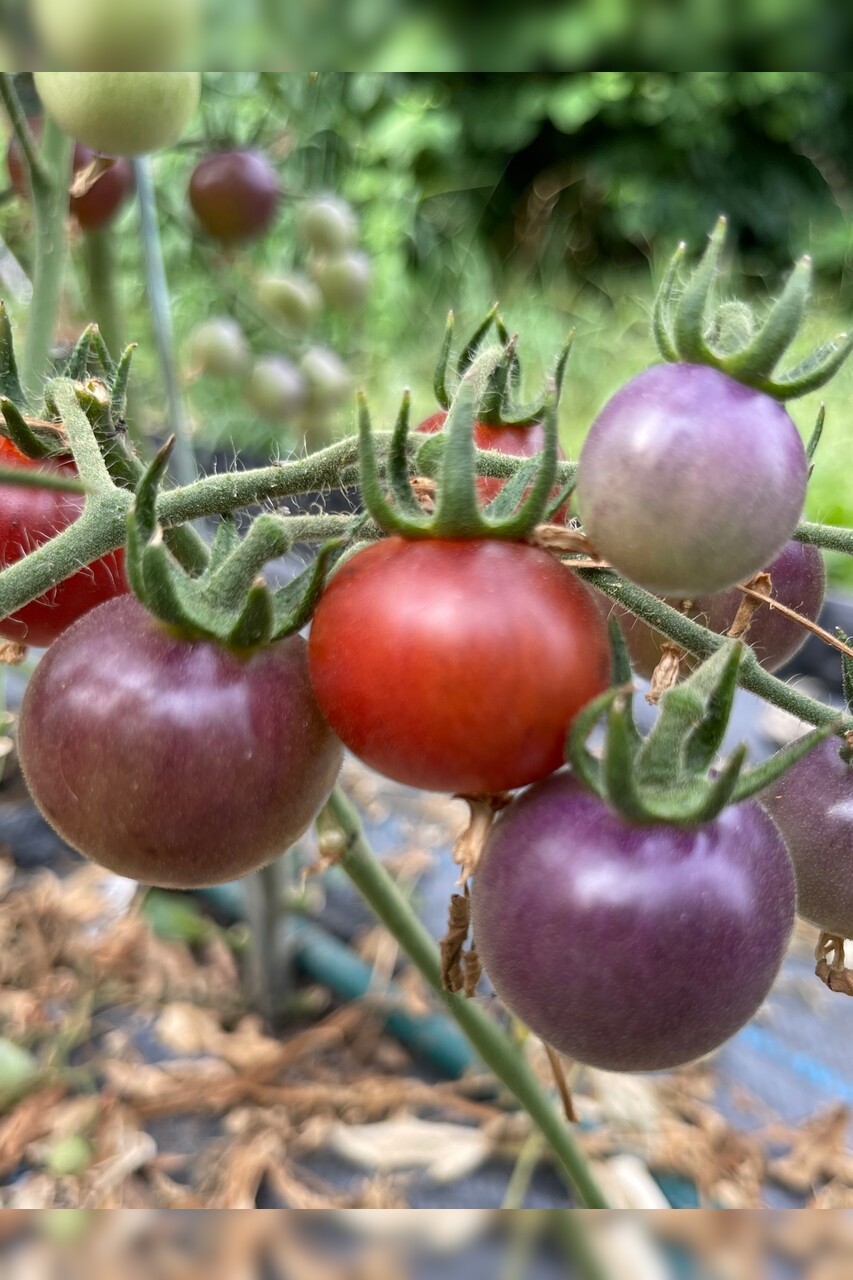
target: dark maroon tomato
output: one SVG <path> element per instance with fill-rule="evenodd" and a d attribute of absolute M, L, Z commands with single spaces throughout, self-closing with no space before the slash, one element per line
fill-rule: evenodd
<path fill-rule="evenodd" d="M 579 508 L 586 532 L 601 556 L 627 577 L 651 591 L 681 599 L 707 595 L 750 578 L 777 555 L 794 532 L 803 507 L 808 468 L 804 447 L 793 421 L 780 403 L 706 365 L 670 364 L 651 367 L 631 380 L 607 403 L 592 426 L 580 454 L 577 490 Z"/>
<path fill-rule="evenodd" d="M 841 758 L 838 740 L 833 738 L 818 745 L 761 794 L 760 801 L 776 823 L 794 864 L 797 880 L 798 914 L 825 931 L 844 938 L 853 938 L 853 767 Z"/>
<path fill-rule="evenodd" d="M 824 600 L 826 577 L 822 554 L 817 547 L 791 540 L 767 568 L 772 580 L 772 598 L 793 609 L 811 621 L 818 619 Z M 787 662 L 803 647 L 808 635 L 807 629 L 763 603 L 755 611 L 743 639 L 752 647 L 761 666 L 772 673 Z M 605 616 L 614 616 L 620 622 L 634 668 L 641 677 L 650 678 L 660 659 L 666 637 L 605 596 L 598 595 Z M 731 626 L 744 597 L 736 587 L 710 596 L 696 598 L 684 611 L 687 616 L 720 635 L 726 633 Z M 686 656 L 682 661 L 685 670 L 695 669 L 696 660 Z M 669 600 L 676 608 L 681 602 Z"/>
<path fill-rule="evenodd" d="M 163 887 L 194 887 L 224 882 L 258 868 L 292 845 L 309 825 L 333 787 L 341 761 L 340 745 L 322 718 L 310 689 L 305 641 L 297 635 L 251 653 L 235 653 L 212 641 L 191 642 L 171 632 L 130 595 L 89 613 L 51 648 L 28 683 L 17 732 L 21 764 L 31 795 L 45 817 L 72 847 L 120 875 Z"/>
<path fill-rule="evenodd" d="M 195 167 L 189 182 L 189 198 L 192 209 L 205 231 L 216 239 L 229 242 L 258 238 L 270 227 L 277 211 L 281 193 L 278 175 L 266 157 L 257 151 L 230 150 L 212 154 L 202 159 Z"/>
<path fill-rule="evenodd" d="M 648 1071 L 675 1067 L 710 1052 L 741 1028 L 765 999 L 780 966 L 794 924 L 794 871 L 781 839 L 759 804 L 747 802 L 725 810 L 716 820 L 696 827 L 629 824 L 564 771 L 529 790 L 500 817 L 490 837 L 473 881 L 473 936 L 487 973 L 503 1002 L 538 1036 L 572 1059 L 607 1070 Z"/>
<path fill-rule="evenodd" d="M 483 422 L 476 422 L 474 430 L 474 441 L 477 448 L 505 453 L 513 456 L 530 457 L 542 452 L 545 444 L 543 424 L 537 423 L 523 427 L 494 426 Z M 479 476 L 476 481 L 477 491 L 481 504 L 485 505 L 499 493 L 506 482 L 498 478 Z M 442 409 L 423 420 L 416 428 L 416 432 L 433 434 L 441 431 L 447 419 L 447 411 Z M 553 520 L 564 522 L 569 515 L 569 504 L 565 503 L 555 515 Z M 565 452 L 558 446 L 559 459 L 565 459 Z"/>
<path fill-rule="evenodd" d="M 40 647 L 48 645 L 82 615 L 108 599 L 126 593 L 128 589 L 124 572 L 124 551 L 119 549 L 77 572 L 37 599 L 0 621 L 0 637 Z M 84 498 L 76 494 L 7 484 L 0 493 L 0 569 L 11 565 L 76 520 L 83 510 Z M 28 470 L 55 470 L 75 476 L 76 470 L 71 460 L 37 462 L 24 456 L 10 440 L 0 437 L 0 467 Z"/>
<path fill-rule="evenodd" d="M 85 194 L 70 197 L 70 210 L 82 228 L 91 231 L 107 225 L 117 214 L 134 189 L 135 185 L 132 165 L 127 158 L 110 158 L 109 164 Z M 29 192 L 26 173 L 17 139 L 12 138 L 7 149 L 7 167 L 12 187 L 22 198 L 29 199 Z M 75 142 L 71 169 L 75 175 L 90 165 L 95 158 L 95 152 Z M 31 130 L 39 138 L 43 127 L 41 117 L 29 121 Z"/>
<path fill-rule="evenodd" d="M 566 731 L 579 709 L 608 686 L 609 656 L 605 627 L 587 588 L 551 555 L 527 545 L 493 540 L 451 541 L 407 541 L 394 536 L 361 551 L 343 564 L 328 584 L 315 613 L 309 640 L 310 673 L 322 712 L 347 746 L 370 766 L 400 782 L 430 790 L 467 794 L 490 793 L 517 788 L 546 775 L 562 765 Z"/>

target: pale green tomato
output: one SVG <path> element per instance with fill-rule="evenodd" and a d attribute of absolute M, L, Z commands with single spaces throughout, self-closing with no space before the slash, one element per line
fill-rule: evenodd
<path fill-rule="evenodd" d="M 354 211 L 346 201 L 334 196 L 328 196 L 312 201 L 305 206 L 298 220 L 298 230 L 303 241 L 309 248 L 322 255 L 340 254 L 355 243 L 358 235 L 358 222 Z"/>
<path fill-rule="evenodd" d="M 297 274 L 279 276 L 265 275 L 258 280 L 256 288 L 258 301 L 264 309 L 295 331 L 302 331 L 308 328 L 317 317 L 322 307 L 322 300 L 317 286 L 305 276 Z"/>
<path fill-rule="evenodd" d="M 247 371 L 251 358 L 250 348 L 242 329 L 231 317 L 213 317 L 198 325 L 190 334 L 187 345 L 187 351 L 190 367 L 193 372 L 211 374 L 224 377 L 236 377 Z"/>
<path fill-rule="evenodd" d="M 295 418 L 306 404 L 306 381 L 299 368 L 282 356 L 268 355 L 259 358 L 255 363 L 245 389 L 246 398 L 255 410 L 265 419 L 276 422 L 286 422 Z"/>
<path fill-rule="evenodd" d="M 366 302 L 370 290 L 371 267 L 369 258 L 364 253 L 352 252 L 338 257 L 320 260 L 315 268 L 316 279 L 323 297 L 330 308 L 342 311 L 352 311 L 360 309 Z"/>
<path fill-rule="evenodd" d="M 199 40 L 201 6 L 199 0 L 31 0 L 32 21 L 49 63 L 70 68 L 135 70 L 150 67 L 178 67 L 192 64 L 196 57 Z"/>
<path fill-rule="evenodd" d="M 198 72 L 38 72 L 34 74 L 36 87 L 45 109 L 67 135 L 94 150 L 114 155 L 139 155 L 168 147 L 178 140 L 198 104 L 202 80 Z"/>
<path fill-rule="evenodd" d="M 352 392 L 352 377 L 347 367 L 338 355 L 330 349 L 319 347 L 313 347 L 306 352 L 301 361 L 302 371 L 307 380 L 309 389 L 309 404 L 313 410 L 323 412 L 339 407 L 348 400 Z"/>

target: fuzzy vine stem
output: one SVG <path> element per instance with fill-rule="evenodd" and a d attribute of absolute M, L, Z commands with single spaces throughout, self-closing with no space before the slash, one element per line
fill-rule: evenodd
<path fill-rule="evenodd" d="M 811 522 L 801 521 L 794 536 L 796 540 L 817 546 L 824 549 L 849 555 L 853 555 L 853 529 Z"/>
<path fill-rule="evenodd" d="M 657 597 L 607 570 L 579 565 L 566 561 L 589 584 L 665 635 L 672 641 L 699 658 L 705 659 L 726 643 L 726 638 L 709 631 Z M 739 667 L 738 684 L 809 724 L 819 726 L 839 720 L 839 711 L 821 701 L 808 697 L 764 670 L 759 664 L 753 652 L 747 648 Z M 847 719 L 839 728 L 853 728 L 853 720 Z"/>
<path fill-rule="evenodd" d="M 27 317 L 27 335 L 22 371 L 24 389 L 35 404 L 41 398 L 54 332 L 65 263 L 65 217 L 68 213 L 68 188 L 67 175 L 70 169 L 70 141 L 49 116 L 46 120 L 41 146 L 41 163 L 37 171 L 29 170 L 36 229 L 36 239 L 32 270 L 32 300 Z M 36 176 L 44 168 L 44 177 Z M 27 159 L 22 143 L 25 164 Z M 24 134 L 18 133 L 19 141 Z"/>
<path fill-rule="evenodd" d="M 170 433 L 175 434 L 176 444 L 173 456 L 176 476 L 181 484 L 190 486 L 197 477 L 197 470 L 191 444 L 189 426 L 179 375 L 174 356 L 174 339 L 171 306 L 159 229 L 156 199 L 149 157 L 138 157 L 132 160 L 136 183 L 147 291 L 152 313 L 154 336 L 166 398 Z"/>
<path fill-rule="evenodd" d="M 122 324 L 116 289 L 114 253 L 114 232 L 111 226 L 85 232 L 82 238 L 82 256 L 85 269 L 89 307 L 92 319 L 97 324 L 110 353 L 117 361 L 122 349 Z"/>
<path fill-rule="evenodd" d="M 589 1208 L 607 1208 L 606 1202 L 574 1137 L 534 1075 L 521 1050 L 491 1016 L 474 1001 L 444 991 L 438 947 L 367 842 L 356 809 L 339 788 L 334 791 L 318 821 L 325 831 L 332 825 L 343 835 L 343 847 L 338 864 L 446 1007 L 484 1063 L 519 1102 L 545 1138 L 583 1205 Z"/>
<path fill-rule="evenodd" d="M 0 97 L 19 145 L 30 184 L 32 190 L 47 188 L 50 184 L 49 174 L 38 153 L 38 147 L 14 84 L 14 74 L 3 72 L 0 76 Z"/>

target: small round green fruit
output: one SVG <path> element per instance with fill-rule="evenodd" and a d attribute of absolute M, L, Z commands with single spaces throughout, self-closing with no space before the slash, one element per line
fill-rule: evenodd
<path fill-rule="evenodd" d="M 199 102 L 202 78 L 198 72 L 37 72 L 34 77 L 37 90 L 46 111 L 66 134 L 94 150 L 113 155 L 138 155 L 164 149 L 178 140 Z"/>

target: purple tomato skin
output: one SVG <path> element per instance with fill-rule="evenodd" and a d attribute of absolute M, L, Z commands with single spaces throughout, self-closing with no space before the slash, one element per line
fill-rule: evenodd
<path fill-rule="evenodd" d="M 36 669 L 26 691 L 20 717 L 18 745 L 22 768 L 32 797 L 44 816 L 70 845 L 112 871 L 150 885 L 186 888 L 221 883 L 256 869 L 289 847 L 305 830 L 331 791 L 341 763 L 341 747 L 319 712 L 309 684 L 305 641 L 297 635 L 256 651 L 237 654 L 212 641 L 191 642 L 170 631 L 130 595 L 93 610 L 60 637 Z"/>
<path fill-rule="evenodd" d="M 844 938 L 853 938 L 853 767 L 841 758 L 838 739 L 830 738 L 814 748 L 760 795 L 761 803 L 776 823 L 794 864 L 797 882 L 798 914 L 822 930 Z"/>
<path fill-rule="evenodd" d="M 629 382 L 607 403 L 591 427 L 580 456 L 577 489 L 579 508 L 586 532 L 601 556 L 627 577 L 650 591 L 683 599 L 716 592 L 746 580 L 771 561 L 794 532 L 803 507 L 808 467 L 805 451 L 795 425 L 780 403 L 706 365 L 667 364 L 650 367 Z"/>
<path fill-rule="evenodd" d="M 772 598 L 793 609 L 811 621 L 817 621 L 824 601 L 826 581 L 825 565 L 819 548 L 792 540 L 766 569 L 772 580 Z M 761 666 L 772 673 L 798 653 L 808 637 L 807 629 L 765 604 L 760 604 L 754 613 L 743 639 L 751 646 Z M 602 609 L 606 617 L 615 616 L 622 629 L 635 671 L 644 678 L 650 678 L 660 659 L 666 637 L 621 606 L 599 593 Z M 725 591 L 697 598 L 685 608 L 686 615 L 719 634 L 725 634 L 731 626 L 744 597 L 736 587 Z M 699 661 L 687 655 L 681 660 L 685 671 L 694 669 Z M 676 608 L 681 601 L 669 600 Z"/>
<path fill-rule="evenodd" d="M 764 1000 L 780 967 L 793 926 L 795 895 L 793 868 L 780 836 L 759 805 L 748 801 L 726 810 L 714 821 L 691 828 L 626 822 L 565 771 L 529 789 L 496 822 L 475 876 L 473 894 L 473 935 L 482 961 L 499 997 L 535 1034 L 572 1059 L 606 1070 L 648 1071 L 672 1068 L 712 1051 L 744 1025 Z"/>
<path fill-rule="evenodd" d="M 281 191 L 277 173 L 265 156 L 255 151 L 230 150 L 207 155 L 197 164 L 191 176 L 189 186 L 189 200 L 196 217 L 210 236 L 225 242 L 245 240 L 260 236 L 271 225 L 278 207 Z"/>

